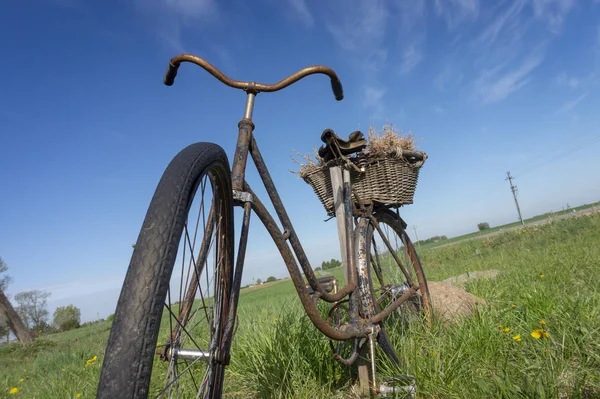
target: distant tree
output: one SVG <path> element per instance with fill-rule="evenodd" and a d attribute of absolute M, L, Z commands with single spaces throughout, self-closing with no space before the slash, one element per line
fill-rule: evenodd
<path fill-rule="evenodd" d="M 262 284 L 262 280 L 260 278 L 256 280 L 257 285 L 258 285 Z"/>
<path fill-rule="evenodd" d="M 110 314 L 107 318 L 106 320 L 110 322 L 112 322 L 113 321 L 115 316 L 114 313 L 112 314 Z"/>
<path fill-rule="evenodd" d="M 273 276 L 271 276 L 267 278 L 266 282 L 273 282 L 278 280 Z"/>
<path fill-rule="evenodd" d="M 15 310 L 4 292 L 11 280 L 10 276 L 3 274 L 9 269 L 2 259 L 0 257 L 0 319 L 2 319 L 15 334 L 21 344 L 25 344 L 31 342 L 32 340 L 31 336 L 25 325 L 18 314 Z M 9 331 L 6 336 L 9 337 L 10 331 Z"/>
<path fill-rule="evenodd" d="M 322 268 L 321 266 L 318 267 L 317 268 L 316 266 L 315 271 L 319 271 L 323 269 Z"/>
<path fill-rule="evenodd" d="M 488 222 L 481 222 L 483 223 L 478 223 L 478 227 L 479 231 L 484 231 L 482 230 L 490 229 L 490 226 Z"/>
<path fill-rule="evenodd" d="M 338 260 L 332 258 L 331 260 L 322 262 L 322 264 L 321 266 L 323 270 L 326 270 L 338 267 L 341 265 L 341 262 Z"/>
<path fill-rule="evenodd" d="M 49 313 L 46 308 L 47 304 L 47 299 L 51 294 L 48 292 L 37 290 L 31 290 L 33 291 L 22 292 L 15 295 L 15 300 L 18 304 L 17 311 L 25 323 L 31 330 L 38 331 L 44 331 L 48 325 L 48 317 Z"/>
<path fill-rule="evenodd" d="M 9 327 L 7 322 L 1 317 L 0 318 L 0 337 L 2 337 L 6 336 L 6 341 L 9 342 L 10 342 L 10 327 Z"/>
<path fill-rule="evenodd" d="M 67 331 L 76 328 L 80 327 L 80 309 L 71 304 L 64 307 L 58 307 L 55 311 L 53 317 L 53 324 L 58 328 L 63 331 Z"/>

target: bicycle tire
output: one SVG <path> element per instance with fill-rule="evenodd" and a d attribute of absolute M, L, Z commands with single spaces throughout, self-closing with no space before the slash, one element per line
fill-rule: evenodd
<path fill-rule="evenodd" d="M 414 311 L 424 311 L 427 322 L 431 323 L 430 298 L 426 278 L 416 251 L 408 235 L 404 229 L 402 223 L 396 215 L 387 209 L 380 209 L 373 215 L 379 225 L 384 224 L 390 227 L 402 242 L 405 252 L 410 259 L 411 269 L 408 274 L 414 274 L 417 280 L 412 282 L 412 286 L 419 285 L 418 293 L 402 305 L 405 309 L 399 311 L 406 311 L 407 307 L 413 307 Z M 357 241 L 358 254 L 363 254 L 357 263 L 359 270 L 359 276 L 366 276 L 366 278 L 359 278 L 359 287 L 362 298 L 361 303 L 365 316 L 371 317 L 381 311 L 375 294 L 376 290 L 372 271 L 375 271 L 371 251 L 371 245 L 374 241 L 373 237 L 376 230 L 370 218 L 362 218 L 357 228 L 358 234 Z M 380 331 L 377 337 L 377 342 L 389 359 L 396 365 L 400 365 L 400 361 L 392 345 L 384 324 L 379 322 Z M 378 290 L 385 290 L 383 281 L 379 281 L 381 286 Z M 397 281 L 393 281 L 391 286 L 398 286 Z M 377 279 L 380 280 L 381 276 L 377 274 Z M 394 264 L 398 265 L 394 259 Z"/>
<path fill-rule="evenodd" d="M 211 185 L 216 217 L 207 222 L 216 229 L 215 264 L 214 292 L 212 298 L 213 321 L 208 321 L 209 345 L 210 356 L 207 362 L 205 378 L 207 390 L 202 398 L 220 398 L 226 361 L 221 361 L 219 350 L 223 345 L 223 332 L 227 318 L 233 274 L 234 235 L 231 177 L 227 156 L 221 147 L 211 143 L 196 143 L 185 148 L 175 156 L 163 174 L 152 199 L 136 243 L 118 302 L 106 349 L 97 392 L 97 398 L 148 398 L 158 336 L 164 309 L 168 308 L 168 317 L 175 314 L 166 304 L 167 299 L 171 305 L 170 281 L 178 251 L 184 251 L 190 242 L 187 218 L 195 197 L 201 194 L 204 206 L 205 186 Z M 209 266 L 199 265 L 194 262 L 193 277 L 199 280 L 202 275 L 197 275 L 197 270 L 205 271 L 208 279 Z M 195 248 L 190 246 L 190 253 L 195 253 Z M 180 329 L 189 334 L 182 324 Z M 209 311 L 204 308 L 208 320 Z M 183 239 L 185 248 L 180 248 Z M 169 339 L 173 336 L 171 327 Z M 184 256 L 182 267 L 186 264 Z M 179 293 L 181 299 L 182 291 L 181 287 Z"/>

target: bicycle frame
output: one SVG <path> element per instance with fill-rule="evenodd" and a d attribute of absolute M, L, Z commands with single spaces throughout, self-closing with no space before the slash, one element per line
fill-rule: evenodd
<path fill-rule="evenodd" d="M 319 314 L 316 303 L 320 299 L 330 302 L 335 302 L 341 300 L 356 289 L 356 266 L 351 251 L 348 252 L 350 261 L 347 266 L 349 279 L 346 285 L 336 293 L 328 293 L 318 281 L 298 238 L 259 149 L 256 141 L 253 136 L 254 125 L 251 119 L 255 94 L 248 93 L 244 118 L 240 121 L 238 139 L 232 169 L 233 196 L 238 205 L 244 207 L 244 214 L 238 254 L 235 269 L 233 288 L 233 295 L 236 295 L 240 284 L 244 261 L 245 249 L 249 231 L 249 220 L 250 210 L 254 211 L 271 236 L 285 263 L 306 313 L 317 328 L 329 338 L 337 340 L 345 340 L 364 336 L 364 332 L 358 325 L 358 317 L 356 311 L 356 306 L 352 306 L 350 328 L 343 332 L 332 328 Z M 245 180 L 245 172 L 248 158 L 250 154 L 284 231 L 282 232 L 272 216 Z M 314 298 L 309 293 L 294 255 L 296 256 L 311 288 L 315 291 Z M 353 244 L 347 239 L 346 248 L 354 248 Z M 238 301 L 232 297 L 232 304 Z M 235 314 L 236 309 L 232 309 L 231 314 Z"/>
<path fill-rule="evenodd" d="M 352 211 L 351 190 L 349 182 L 344 182 L 343 193 L 345 206 L 346 252 L 348 261 L 346 265 L 348 280 L 345 286 L 333 293 L 327 292 L 317 279 L 287 213 L 254 138 L 253 133 L 255 126 L 252 120 L 252 116 L 256 94 L 262 91 L 269 92 L 280 90 L 311 74 L 327 74 L 331 79 L 331 86 L 337 101 L 343 98 L 342 86 L 336 74 L 329 68 L 321 66 L 308 67 L 275 84 L 269 85 L 232 80 L 202 58 L 187 54 L 183 54 L 172 58 L 163 82 L 169 86 L 173 84 L 180 62 L 190 62 L 202 67 L 215 77 L 228 86 L 244 90 L 247 95 L 244 116 L 238 125 L 238 136 L 232 168 L 232 186 L 234 203 L 244 209 L 240 239 L 231 290 L 229 317 L 225 333 L 225 337 L 231 337 L 233 333 L 250 224 L 250 215 L 253 210 L 271 236 L 284 261 L 305 311 L 314 325 L 325 335 L 331 339 L 340 341 L 366 337 L 373 332 L 373 325 L 381 321 L 402 303 L 417 292 L 418 286 L 411 288 L 382 311 L 368 318 L 361 318 L 358 314 L 358 295 L 350 295 L 357 290 L 359 282 L 369 278 L 365 275 L 358 275 L 356 262 L 365 260 L 367 254 L 356 253 L 352 239 Z M 338 329 L 334 328 L 319 314 L 317 306 L 318 300 L 334 303 L 339 301 L 349 295 L 349 323 Z M 284 231 L 280 230 L 272 216 L 245 180 L 245 174 L 249 153 L 257 169 Z M 310 286 L 314 291 L 313 297 L 309 294 L 294 255 L 298 260 Z"/>

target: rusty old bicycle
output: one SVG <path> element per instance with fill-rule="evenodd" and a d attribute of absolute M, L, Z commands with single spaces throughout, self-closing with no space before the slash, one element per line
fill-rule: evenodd
<path fill-rule="evenodd" d="M 118 302 L 106 350 L 97 393 L 98 398 L 188 397 L 217 398 L 222 396 L 226 368 L 231 358 L 231 347 L 237 325 L 236 314 L 252 211 L 258 217 L 275 243 L 285 263 L 305 312 L 316 328 L 331 340 L 334 358 L 347 365 L 358 365 L 362 386 L 376 393 L 383 389 L 376 383 L 374 349 L 376 342 L 394 363 L 399 361 L 385 328 L 387 319 L 410 307 L 423 317 L 430 317 L 427 283 L 416 252 L 405 230 L 406 224 L 397 212 L 401 204 L 388 204 L 363 198 L 352 187 L 352 175 L 364 172 L 366 165 L 352 164 L 350 158 L 364 148 L 362 134 L 353 134 L 347 141 L 328 130 L 322 137 L 325 143 L 322 151 L 329 156 L 327 188 L 333 196 L 328 213 L 336 218 L 346 282 L 341 288 L 332 278 L 319 279 L 315 274 L 285 209 L 255 139 L 252 117 L 256 94 L 281 90 L 310 75 L 323 74 L 329 77 L 336 101 L 343 100 L 342 85 L 335 72 L 326 66 L 312 66 L 301 70 L 275 84 L 264 84 L 232 80 L 204 59 L 190 54 L 182 54 L 171 59 L 163 82 L 172 86 L 181 63 L 191 63 L 201 67 L 223 83 L 246 93 L 244 115 L 239 124 L 237 144 L 231 169 L 223 148 L 213 143 L 193 143 L 175 156 L 162 176 L 151 201 L 134 249 Z M 244 178 L 249 157 L 253 161 L 279 219 L 280 227 Z M 234 206 L 244 209 L 236 254 L 234 245 Z M 402 156 L 407 165 L 423 161 L 427 154 L 408 151 Z M 330 308 L 325 315 L 317 306 L 324 303 Z"/>

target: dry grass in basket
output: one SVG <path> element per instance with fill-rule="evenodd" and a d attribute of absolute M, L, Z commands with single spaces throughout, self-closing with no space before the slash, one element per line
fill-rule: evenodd
<path fill-rule="evenodd" d="M 313 147 L 313 152 L 314 160 L 310 155 L 306 155 L 302 154 L 295 150 L 291 150 L 295 153 L 305 161 L 306 163 L 300 161 L 292 156 L 291 159 L 295 163 L 301 166 L 299 171 L 288 170 L 292 173 L 299 175 L 299 177 L 303 178 L 307 175 L 315 171 L 320 168 L 324 163 L 323 159 L 319 156 L 318 152 L 317 147 Z"/>
<path fill-rule="evenodd" d="M 400 131 L 392 124 L 387 122 L 383 126 L 381 132 L 377 132 L 373 127 L 369 127 L 368 140 L 368 144 L 365 153 L 375 157 L 391 154 L 401 154 L 401 150 L 412 151 L 416 149 L 415 139 L 413 133 L 404 133 Z"/>

